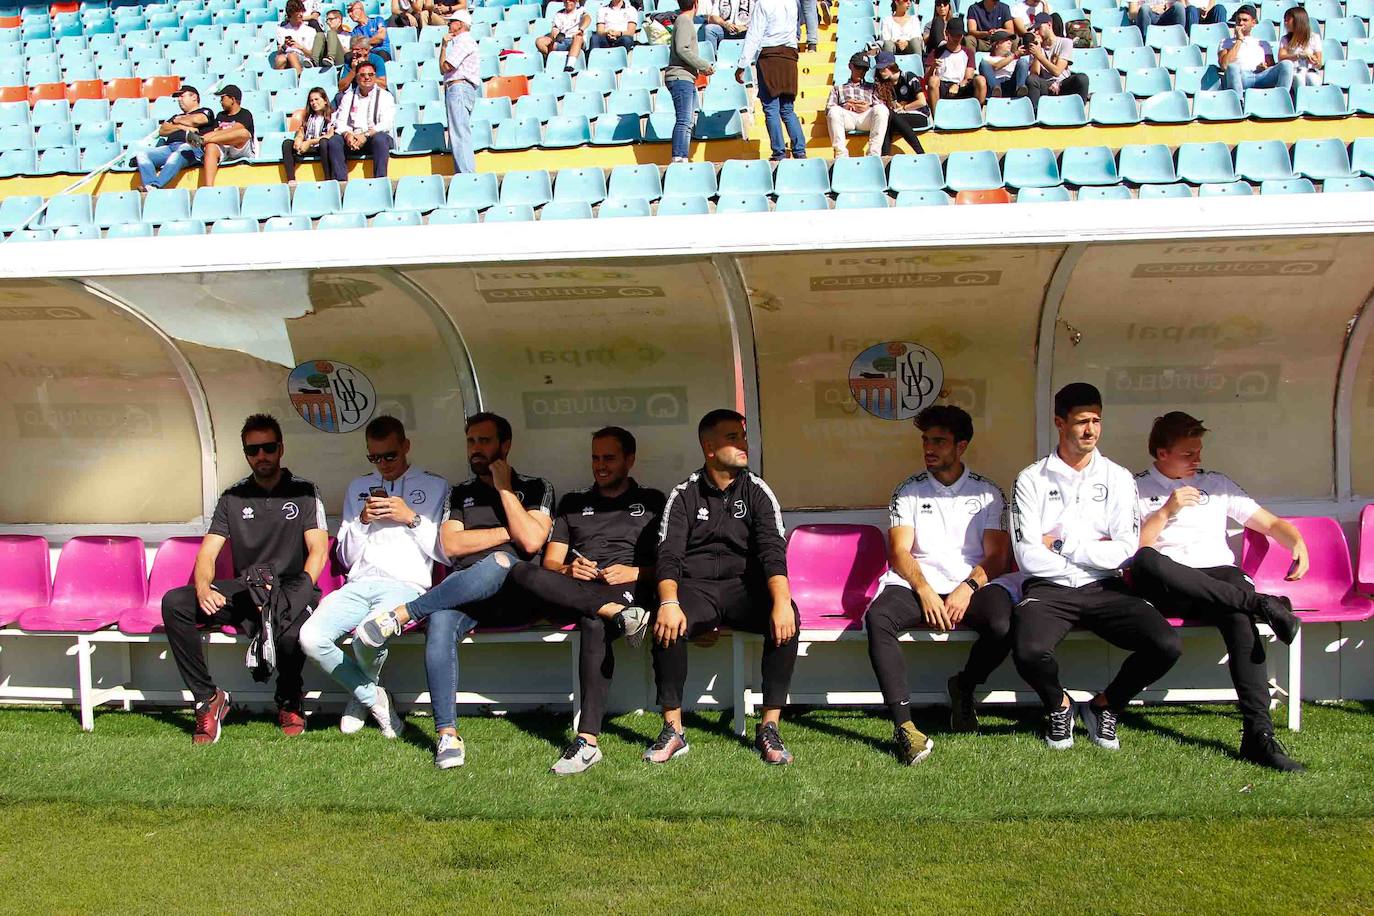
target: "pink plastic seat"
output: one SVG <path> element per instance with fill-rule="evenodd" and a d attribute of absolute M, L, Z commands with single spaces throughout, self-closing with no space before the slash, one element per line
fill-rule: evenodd
<path fill-rule="evenodd" d="M 1355 579 L 1358 590 L 1364 593 L 1374 593 L 1374 503 L 1362 509 L 1360 520 L 1360 537 Z"/>
<path fill-rule="evenodd" d="M 0 539 L 0 626 L 7 626 L 15 621 L 24 609 L 48 604 L 51 598 L 51 581 L 48 543 L 43 537 L 31 535 L 2 535 Z"/>
<path fill-rule="evenodd" d="M 863 614 L 876 593 L 878 581 L 886 569 L 886 545 L 883 533 L 874 526 L 853 524 L 809 524 L 796 527 L 788 536 L 787 555 L 791 592 L 800 612 L 801 626 L 805 629 L 843 630 L 861 629 Z"/>
<path fill-rule="evenodd" d="M 114 624 L 124 609 L 145 604 L 147 593 L 146 567 L 143 542 L 139 538 L 126 536 L 110 537 L 75 537 L 63 547 L 60 555 L 50 604 L 28 608 L 20 613 L 17 623 L 21 629 L 32 632 L 94 632 Z"/>
<path fill-rule="evenodd" d="M 1249 529 L 1245 531 L 1241 567 L 1254 580 L 1257 591 L 1288 597 L 1304 622 L 1341 622 L 1362 621 L 1374 616 L 1374 602 L 1356 592 L 1348 544 L 1342 530 L 1334 519 L 1323 517 L 1294 517 L 1286 519 L 1299 529 L 1309 550 L 1310 570 L 1301 580 L 1290 582 L 1283 579 L 1291 564 L 1291 554 L 1280 545 Z"/>
<path fill-rule="evenodd" d="M 147 599 L 143 604 L 125 609 L 119 616 L 118 627 L 121 632 L 130 635 L 145 635 L 164 631 L 161 604 L 164 595 L 172 589 L 192 584 L 195 561 L 201 542 L 199 537 L 174 537 L 166 540 L 158 548 L 149 578 Z M 228 579 L 233 577 L 231 552 L 227 544 L 217 557 L 215 579 Z"/>

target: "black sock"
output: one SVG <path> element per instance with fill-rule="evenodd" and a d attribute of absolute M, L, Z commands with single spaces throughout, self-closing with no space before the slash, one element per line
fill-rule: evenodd
<path fill-rule="evenodd" d="M 889 705 L 890 713 L 895 727 L 899 727 L 912 721 L 909 701 L 905 701 L 900 703 L 894 703 Z"/>

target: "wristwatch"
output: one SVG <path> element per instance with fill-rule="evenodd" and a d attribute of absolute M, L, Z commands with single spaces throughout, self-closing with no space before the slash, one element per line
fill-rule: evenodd
<path fill-rule="evenodd" d="M 964 580 L 963 584 L 967 585 L 972 592 L 976 592 L 980 587 L 980 585 L 975 578 L 970 576 Z"/>
<path fill-rule="evenodd" d="M 419 527 L 422 519 L 417 513 L 409 524 L 406 526 L 411 529 L 415 529 Z"/>
<path fill-rule="evenodd" d="M 1056 538 L 1052 543 L 1051 548 L 1055 553 L 1062 554 L 1064 543 L 1063 538 Z"/>

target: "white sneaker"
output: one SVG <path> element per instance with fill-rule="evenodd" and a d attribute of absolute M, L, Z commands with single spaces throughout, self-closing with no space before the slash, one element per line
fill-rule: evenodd
<path fill-rule="evenodd" d="M 346 735 L 356 734 L 364 728 L 366 711 L 362 703 L 354 697 L 350 697 L 344 710 L 341 718 L 339 727 L 341 732 Z"/>
<path fill-rule="evenodd" d="M 435 766 L 440 769 L 460 767 L 465 764 L 465 746 L 462 738 L 458 736 L 444 733 L 439 736 L 439 740 L 435 755 Z"/>
<path fill-rule="evenodd" d="M 397 738 L 404 727 L 403 721 L 394 708 L 393 702 L 386 690 L 378 686 L 376 700 L 370 709 L 371 716 L 378 725 L 384 736 L 389 739 Z"/>

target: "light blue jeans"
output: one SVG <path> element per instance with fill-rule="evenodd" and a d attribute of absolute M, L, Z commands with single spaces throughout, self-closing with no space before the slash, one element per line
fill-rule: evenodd
<path fill-rule="evenodd" d="M 671 156 L 676 159 L 689 157 L 690 143 L 697 101 L 697 92 L 694 82 L 687 80 L 668 80 L 665 84 L 674 104 L 675 120 L 671 144 Z"/>
<path fill-rule="evenodd" d="M 693 19 L 699 25 L 698 36 L 699 40 L 707 43 L 712 47 L 713 53 L 718 52 L 719 46 L 724 37 L 724 28 L 719 25 L 707 23 L 705 17 L 698 16 Z"/>
<path fill-rule="evenodd" d="M 311 616 L 301 627 L 300 636 L 303 651 L 362 704 L 369 707 L 376 703 L 379 674 L 387 656 L 386 648 L 373 650 L 356 639 L 352 642 L 352 657 L 347 656 L 336 642 L 352 631 L 374 611 L 394 609 L 411 601 L 422 593 L 413 585 L 390 579 L 368 578 L 351 582 L 326 596 Z"/>
<path fill-rule="evenodd" d="M 477 97 L 477 90 L 466 81 L 458 81 L 448 85 L 445 89 L 445 98 L 455 174 L 470 174 L 476 172 L 475 157 L 471 129 L 471 116 Z"/>
<path fill-rule="evenodd" d="M 177 142 L 139 152 L 133 157 L 144 188 L 165 188 L 183 169 L 197 164 L 200 158 L 200 153 L 188 144 Z"/>
<path fill-rule="evenodd" d="M 1223 88 L 1235 90 L 1243 96 L 1246 88 L 1278 88 L 1291 92 L 1295 73 L 1293 62 L 1286 60 L 1277 62 L 1274 66 L 1258 72 L 1244 72 L 1238 63 L 1227 66 L 1223 76 Z"/>
<path fill-rule="evenodd" d="M 805 26 L 808 45 L 817 45 L 819 35 L 817 0 L 798 0 L 798 18 L 797 43 L 801 43 L 803 26 Z"/>

